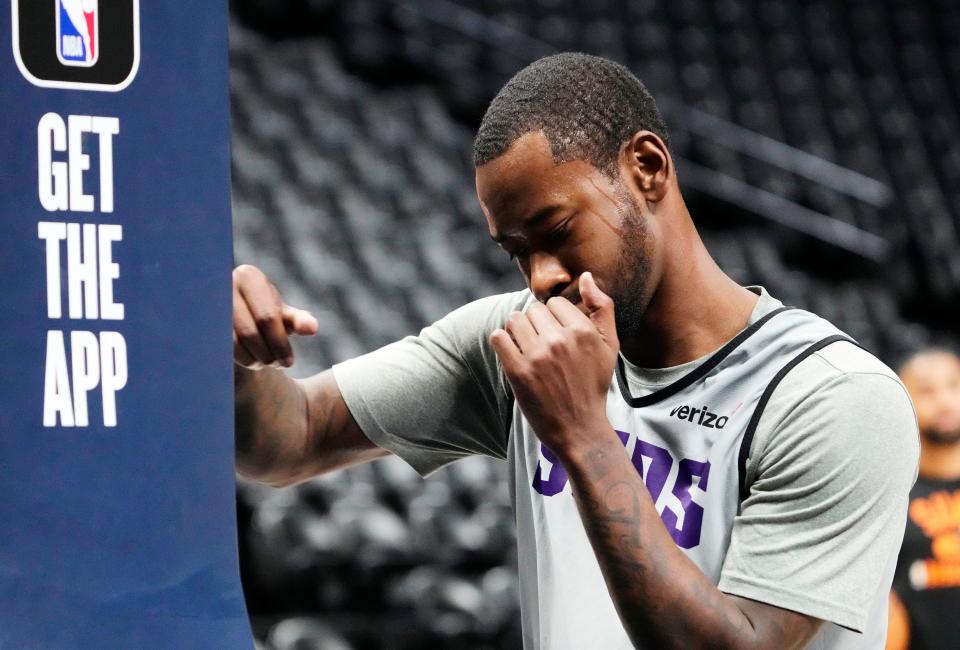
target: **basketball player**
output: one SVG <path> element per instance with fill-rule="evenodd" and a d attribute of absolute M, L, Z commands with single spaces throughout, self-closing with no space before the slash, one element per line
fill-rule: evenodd
<path fill-rule="evenodd" d="M 300 382 L 267 365 L 292 363 L 287 333 L 312 334 L 318 325 L 310 315 L 286 306 L 261 271 L 247 265 L 234 273 L 238 469 L 246 476 L 281 486 L 392 452 L 424 475 L 467 455 L 482 454 L 508 460 L 518 530 L 523 634 L 526 648 L 883 648 L 887 597 L 903 532 L 908 493 L 917 473 L 918 437 L 909 398 L 895 374 L 828 322 L 806 311 L 786 308 L 761 287 L 741 287 L 718 268 L 700 239 L 682 198 L 663 120 L 645 86 L 621 65 L 583 54 L 561 54 L 536 61 L 509 81 L 489 106 L 475 139 L 476 186 L 490 235 L 515 261 L 530 289 L 478 300 L 451 313 L 420 333 Z"/>
<path fill-rule="evenodd" d="M 913 356 L 901 367 L 900 375 L 913 400 L 921 433 L 921 446 L 918 481 L 911 492 L 906 531 L 895 576 L 891 601 L 888 649 L 930 650 L 960 646 L 960 637 L 956 617 L 960 612 L 960 359 L 954 353 L 940 349 L 928 349 Z"/>

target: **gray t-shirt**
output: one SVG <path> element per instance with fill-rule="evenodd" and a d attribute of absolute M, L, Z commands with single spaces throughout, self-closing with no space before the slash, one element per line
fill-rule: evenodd
<path fill-rule="evenodd" d="M 873 356 L 851 343 L 837 342 L 816 351 L 789 371 L 773 392 L 756 428 L 745 471 L 751 489 L 735 519 L 718 584 L 723 591 L 804 613 L 833 622 L 809 647 L 882 647 L 886 620 L 886 595 L 902 536 L 908 492 L 916 475 L 918 439 L 914 414 L 905 390 L 893 372 Z M 453 460 L 476 453 L 506 459 L 513 414 L 508 389 L 487 337 L 515 310 L 521 310 L 533 300 L 527 290 L 482 299 L 460 308 L 420 333 L 333 368 L 347 405 L 370 440 L 400 456 L 424 475 Z M 670 369 L 642 369 L 623 361 L 630 392 L 639 397 L 665 387 L 698 367 L 708 356 Z M 751 288 L 761 295 L 748 326 L 782 305 L 761 288 Z M 538 605 L 524 602 L 525 610 Z"/>

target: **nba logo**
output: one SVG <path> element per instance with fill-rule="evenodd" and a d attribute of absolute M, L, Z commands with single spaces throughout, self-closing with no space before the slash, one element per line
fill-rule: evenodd
<path fill-rule="evenodd" d="M 57 56 L 61 63 L 70 66 L 90 67 L 96 63 L 99 52 L 98 34 L 99 24 L 98 0 L 57 0 L 56 14 Z"/>
<path fill-rule="evenodd" d="M 134 81 L 140 62 L 140 25 L 139 0 L 11 0 L 13 24 L 12 28 L 13 52 L 18 68 L 28 82 L 39 87 L 114 92 L 121 91 Z"/>

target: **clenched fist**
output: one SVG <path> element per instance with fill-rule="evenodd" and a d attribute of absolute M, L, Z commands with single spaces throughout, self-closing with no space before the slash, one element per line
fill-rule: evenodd
<path fill-rule="evenodd" d="M 586 314 L 564 297 L 552 297 L 545 304 L 535 303 L 524 313 L 516 312 L 511 315 L 504 328 L 493 331 L 489 340 L 500 360 L 518 403 L 539 438 L 556 453 L 562 455 L 576 447 L 595 443 L 597 435 L 612 431 L 606 416 L 606 400 L 619 349 L 612 299 L 599 289 L 588 271 L 579 277 L 579 291 Z"/>
<path fill-rule="evenodd" d="M 289 334 L 306 335 L 315 335 L 318 329 L 317 320 L 307 311 L 291 307 L 283 302 L 277 290 L 260 269 L 250 265 L 240 265 L 233 270 L 233 350 L 235 363 L 251 369 L 258 369 L 268 366 L 292 366 L 294 360 L 289 338 Z"/>

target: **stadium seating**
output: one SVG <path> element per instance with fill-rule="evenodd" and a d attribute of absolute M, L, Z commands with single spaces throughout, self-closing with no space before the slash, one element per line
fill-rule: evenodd
<path fill-rule="evenodd" d="M 762 284 L 785 302 L 813 309 L 889 361 L 927 341 L 954 316 L 960 284 L 960 150 L 956 145 L 960 57 L 951 36 L 960 26 L 960 15 L 947 0 L 915 4 L 748 2 L 695 0 L 396 2 L 289 2 L 281 12 L 271 2 L 235 2 L 236 13 L 260 32 L 235 21 L 230 38 L 236 263 L 254 262 L 274 280 L 289 303 L 313 310 L 321 324 L 317 337 L 296 343 L 296 376 L 305 376 L 416 331 L 469 299 L 522 287 L 522 278 L 488 239 L 473 188 L 472 125 L 502 82 L 529 58 L 556 48 L 594 51 L 630 63 L 660 98 L 724 119 L 879 180 L 893 188 L 894 206 L 882 208 L 757 159 L 700 132 L 692 121 L 672 125 L 676 155 L 888 240 L 898 255 L 883 267 L 847 256 L 694 189 L 685 193 L 710 251 L 737 282 Z M 280 491 L 241 481 L 238 488 L 243 576 L 254 629 L 263 648 L 519 648 L 514 532 L 504 463 L 479 458 L 460 461 L 424 482 L 399 459 L 389 458 Z"/>
<path fill-rule="evenodd" d="M 248 0 L 235 3 L 241 14 L 260 23 L 268 12 L 273 34 L 308 33 L 324 35 L 347 67 L 382 85 L 417 80 L 433 85 L 452 114 L 475 124 L 489 98 L 514 71 L 537 56 L 557 50 L 576 49 L 609 56 L 632 67 L 662 101 L 680 102 L 880 180 L 893 189 L 895 201 L 889 215 L 789 175 L 686 133 L 689 123 L 667 112 L 682 155 L 893 240 L 909 268 L 896 265 L 894 271 L 911 276 L 910 290 L 897 296 L 911 312 L 948 320 L 960 304 L 960 261 L 954 253 L 960 245 L 960 153 L 955 145 L 960 104 L 958 50 L 954 35 L 960 26 L 960 7 L 948 0 L 891 3 L 770 0 L 526 0 L 415 0 L 285 3 L 287 13 Z"/>

